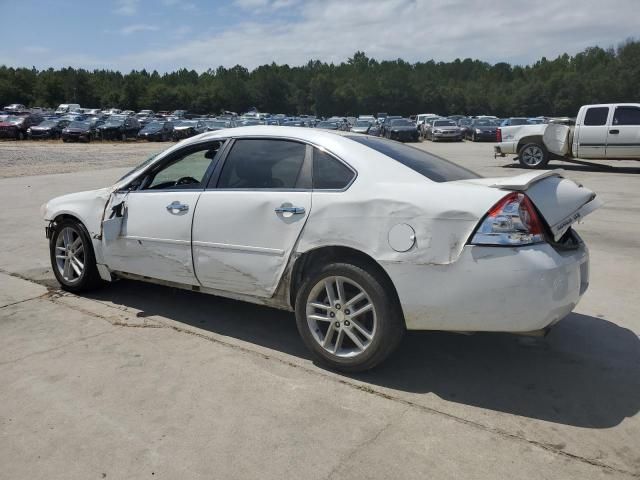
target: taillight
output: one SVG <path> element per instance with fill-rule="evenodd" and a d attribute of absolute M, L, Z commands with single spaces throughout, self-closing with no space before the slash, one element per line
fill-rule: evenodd
<path fill-rule="evenodd" d="M 544 241 L 544 236 L 542 222 L 536 210 L 531 201 L 524 193 L 512 192 L 503 198 L 493 206 L 481 222 L 471 240 L 470 244 L 483 245 L 512 246 L 533 244 Z"/>
<path fill-rule="evenodd" d="M 502 142 L 502 137 L 501 128 L 497 128 L 496 134 L 496 138 L 497 142 Z"/>

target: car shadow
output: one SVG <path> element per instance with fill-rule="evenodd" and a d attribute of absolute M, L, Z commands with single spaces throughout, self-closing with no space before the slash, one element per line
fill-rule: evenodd
<path fill-rule="evenodd" d="M 396 354 L 372 371 L 348 376 L 359 381 L 417 395 L 431 393 L 448 401 L 556 423 L 596 429 L 609 428 L 636 414 L 640 409 L 640 343 L 638 335 L 603 318 L 573 313 L 554 327 L 546 338 L 542 339 L 504 334 L 487 334 L 465 335 L 442 332 L 408 332 Z M 298 335 L 293 314 L 261 306 L 165 287 L 123 280 L 95 293 L 91 297 L 140 310 L 139 316 L 159 315 L 192 326 L 306 359 L 310 357 Z"/>
<path fill-rule="evenodd" d="M 562 169 L 568 171 L 577 171 L 584 172 L 605 173 L 628 174 L 640 174 L 640 167 L 631 167 L 625 166 L 621 167 L 602 164 L 588 163 L 590 164 L 576 164 L 564 163 L 559 160 L 548 165 L 545 169 Z M 529 171 L 529 169 L 523 167 L 518 163 L 512 163 L 510 164 L 502 165 L 502 168 L 509 169 L 517 169 L 525 171 Z"/>

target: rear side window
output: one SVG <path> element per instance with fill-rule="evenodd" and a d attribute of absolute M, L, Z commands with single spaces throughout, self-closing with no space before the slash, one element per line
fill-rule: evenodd
<path fill-rule="evenodd" d="M 389 157 L 408 167 L 435 182 L 444 182 L 477 178 L 481 177 L 470 170 L 420 149 L 389 140 L 376 137 L 357 136 L 353 135 L 347 137 L 354 141 L 360 143 Z"/>
<path fill-rule="evenodd" d="M 283 140 L 246 139 L 242 139 L 235 142 L 225 162 L 218 184 L 218 188 L 243 189 L 290 189 L 295 188 L 304 162 L 306 148 L 305 144 Z"/>
<path fill-rule="evenodd" d="M 622 106 L 616 108 L 614 115 L 613 124 L 616 125 L 640 125 L 640 108 L 636 107 L 628 106 Z"/>
<path fill-rule="evenodd" d="M 343 163 L 327 153 L 314 147 L 313 172 L 313 189 L 335 189 L 340 190 L 346 188 L 350 183 L 356 174 Z"/>
<path fill-rule="evenodd" d="M 584 121 L 584 126 L 600 126 L 605 125 L 607 120 L 609 109 L 608 107 L 592 107 L 587 110 Z"/>

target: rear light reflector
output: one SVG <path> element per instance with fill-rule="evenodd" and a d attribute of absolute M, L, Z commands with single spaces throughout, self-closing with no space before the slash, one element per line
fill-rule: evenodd
<path fill-rule="evenodd" d="M 491 208 L 478 227 L 470 242 L 477 245 L 514 246 L 533 244 L 544 241 L 544 232 L 542 222 L 532 202 L 524 193 L 512 192 L 504 197 Z"/>
<path fill-rule="evenodd" d="M 497 128 L 496 134 L 496 138 L 497 142 L 502 142 L 502 137 L 501 128 Z"/>

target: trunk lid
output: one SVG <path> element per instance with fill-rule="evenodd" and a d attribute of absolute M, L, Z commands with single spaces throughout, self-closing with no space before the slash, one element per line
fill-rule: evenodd
<path fill-rule="evenodd" d="M 601 206 L 602 202 L 594 192 L 565 177 L 565 172 L 560 169 L 550 171 L 528 172 L 517 176 L 500 178 L 484 178 L 461 181 L 457 183 L 467 183 L 478 184 L 509 191 L 517 191 L 524 192 L 534 204 L 549 226 L 554 238 L 557 242 L 573 223 L 581 219 Z"/>

